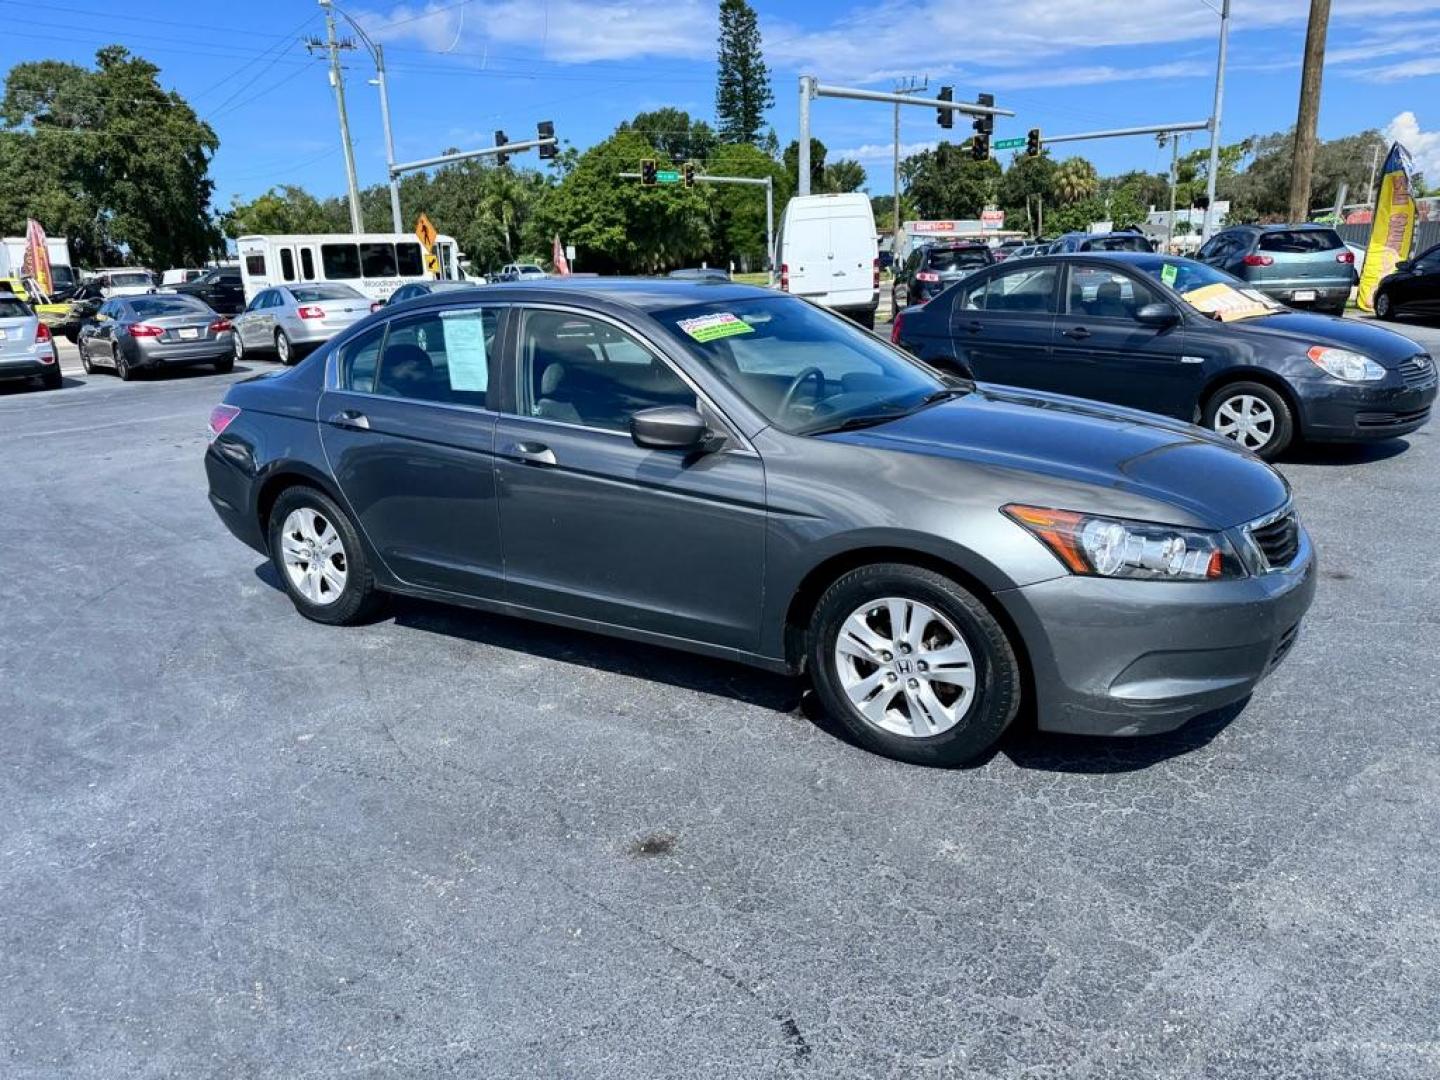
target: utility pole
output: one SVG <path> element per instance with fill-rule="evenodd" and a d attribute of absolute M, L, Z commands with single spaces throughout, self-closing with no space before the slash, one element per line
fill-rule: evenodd
<path fill-rule="evenodd" d="M 344 93 L 343 76 L 339 60 L 340 49 L 355 49 L 353 41 L 337 39 L 333 10 L 328 3 L 322 3 L 326 17 L 326 39 L 323 44 L 312 38 L 306 41 L 307 49 L 313 53 L 318 47 L 328 50 L 330 66 L 329 78 L 335 93 L 346 168 L 351 227 L 353 233 L 362 233 L 364 229 L 360 205 L 353 148 L 349 128 Z"/>
<path fill-rule="evenodd" d="M 901 234 L 900 177 L 900 106 L 897 101 L 893 106 L 894 117 L 893 122 L 893 172 L 892 176 L 893 212 L 892 253 L 898 250 Z M 928 90 L 928 77 L 918 82 L 912 75 L 905 84 L 897 84 L 894 91 L 898 94 L 910 94 L 923 93 Z"/>
<path fill-rule="evenodd" d="M 378 88 L 382 123 L 384 133 L 393 231 L 397 233 L 404 232 L 401 213 L 398 181 L 392 170 L 395 163 L 394 141 L 389 108 L 388 89 L 383 47 L 368 35 L 361 24 L 330 0 L 319 0 L 320 5 L 328 10 L 333 10 L 343 17 L 370 53 L 376 69 L 376 77 L 369 81 Z"/>
<path fill-rule="evenodd" d="M 1166 254 L 1171 253 L 1173 249 L 1178 177 L 1179 148 L 1180 134 L 1172 132 L 1159 135 L 1157 139 L 1161 146 L 1165 145 L 1167 138 L 1170 140 L 1172 152 L 1169 176 L 1169 211 L 1167 229 Z"/>
<path fill-rule="evenodd" d="M 1383 144 L 1377 142 L 1374 146 L 1372 158 L 1372 165 L 1367 186 L 1366 205 L 1373 206 L 1374 201 L 1374 185 L 1380 159 Z"/>
<path fill-rule="evenodd" d="M 1204 213 L 1201 237 L 1202 243 L 1210 238 L 1213 228 L 1217 181 L 1226 62 L 1227 56 L 1230 9 L 1230 0 L 1221 0 L 1220 24 L 1216 80 L 1212 112 L 1209 124 L 1210 136 L 1210 147 L 1207 183 L 1207 201 Z"/>
<path fill-rule="evenodd" d="M 1311 0 L 1302 71 L 1298 114 L 1295 135 L 1289 201 L 1289 220 L 1299 223 L 1308 221 L 1313 168 L 1316 149 L 1316 136 L 1330 6 L 1330 0 Z"/>

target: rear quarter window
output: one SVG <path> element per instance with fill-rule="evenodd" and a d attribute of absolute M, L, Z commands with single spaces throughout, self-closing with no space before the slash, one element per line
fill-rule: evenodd
<path fill-rule="evenodd" d="M 1274 253 L 1307 254 L 1339 249 L 1344 246 L 1338 234 L 1330 229 L 1306 229 L 1264 233 L 1259 236 L 1258 250 Z"/>
<path fill-rule="evenodd" d="M 31 314 L 30 309 L 22 302 L 15 297 L 0 297 L 0 319 L 28 318 Z"/>

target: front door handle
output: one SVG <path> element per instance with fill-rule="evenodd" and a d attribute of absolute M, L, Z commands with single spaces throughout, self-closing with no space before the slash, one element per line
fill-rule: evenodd
<path fill-rule="evenodd" d="M 1080 326 L 1061 331 L 1062 335 L 1075 340 L 1082 340 L 1091 336 L 1091 331 L 1082 326 Z"/>
<path fill-rule="evenodd" d="M 337 426 L 359 430 L 370 431 L 370 423 L 366 415 L 356 409 L 343 409 L 329 417 L 328 422 Z"/>
<path fill-rule="evenodd" d="M 979 333 L 983 331 L 984 327 L 983 323 L 977 320 L 971 320 L 965 323 L 965 328 L 968 333 L 973 334 Z"/>
<path fill-rule="evenodd" d="M 528 463 L 539 465 L 554 465 L 558 462 L 555 454 L 548 446 L 537 442 L 518 442 L 510 445 L 505 451 L 506 455 Z"/>

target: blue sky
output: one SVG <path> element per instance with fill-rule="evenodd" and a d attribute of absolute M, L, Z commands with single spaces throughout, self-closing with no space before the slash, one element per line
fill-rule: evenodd
<path fill-rule="evenodd" d="M 1021 135 L 1032 125 L 1053 133 L 1205 118 L 1210 111 L 1218 20 L 1208 0 L 1010 0 L 992 5 L 956 0 L 827 1 L 755 0 L 777 101 L 770 118 L 783 142 L 796 135 L 798 74 L 811 72 L 825 82 L 888 89 L 897 78 L 927 75 L 932 89 L 951 83 L 962 100 L 987 90 L 1018 115 L 997 126 L 996 139 Z M 716 1 L 705 0 L 340 0 L 386 46 L 399 157 L 426 157 L 452 146 L 488 145 L 497 126 L 517 139 L 533 135 L 535 120 L 552 119 L 561 137 L 585 148 L 640 110 L 671 104 L 708 118 L 713 108 Z M 313 0 L 243 0 L 233 3 L 139 0 L 110 7 L 98 1 L 0 0 L 0 71 L 25 60 L 55 58 L 87 64 L 101 45 L 118 42 L 158 63 L 164 84 L 183 93 L 214 126 L 223 142 L 213 166 L 220 206 L 280 183 L 299 183 L 322 195 L 341 192 L 345 183 L 334 106 L 322 59 L 308 55 L 300 38 L 323 33 L 322 11 Z M 1322 138 L 1376 126 L 1402 135 L 1433 182 L 1440 174 L 1440 0 L 1334 0 L 1320 127 Z M 1235 0 L 1224 124 L 1226 139 L 1285 128 L 1294 121 L 1307 0 Z M 821 99 L 813 107 L 814 132 L 832 151 L 861 158 L 873 195 L 890 190 L 891 109 L 887 106 Z M 385 178 L 378 103 L 365 53 L 349 53 L 347 87 L 362 184 Z M 1104 171 L 1166 168 L 1166 155 L 1149 136 L 1078 145 Z M 941 132 L 928 109 L 903 112 L 902 142 L 909 150 L 932 144 Z M 1200 146 L 1207 136 L 1195 132 L 1186 146 Z"/>

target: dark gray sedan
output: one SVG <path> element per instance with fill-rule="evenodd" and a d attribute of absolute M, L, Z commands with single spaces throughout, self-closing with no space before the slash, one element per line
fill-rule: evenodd
<path fill-rule="evenodd" d="M 809 675 L 825 707 L 862 745 L 906 761 L 951 765 L 975 759 L 996 741 L 1027 698 L 1042 729 L 1120 735 L 1162 731 L 1244 697 L 1289 651 L 1315 588 L 1315 558 L 1283 479 L 1262 461 L 1193 426 L 1059 396 L 985 389 L 943 376 L 853 325 L 797 298 L 730 284 L 585 279 L 449 292 L 383 311 L 345 332 L 293 370 L 235 385 L 213 412 L 206 464 L 212 505 L 234 535 L 269 558 L 297 610 L 320 623 L 347 624 L 371 617 L 386 593 L 405 593 Z"/>
<path fill-rule="evenodd" d="M 77 343 L 85 373 L 92 374 L 99 368 L 110 368 L 124 381 L 139 373 L 175 367 L 207 364 L 224 373 L 233 369 L 232 324 L 195 297 L 177 294 L 154 294 L 110 299 L 100 307 L 96 316 L 82 326 Z"/>

